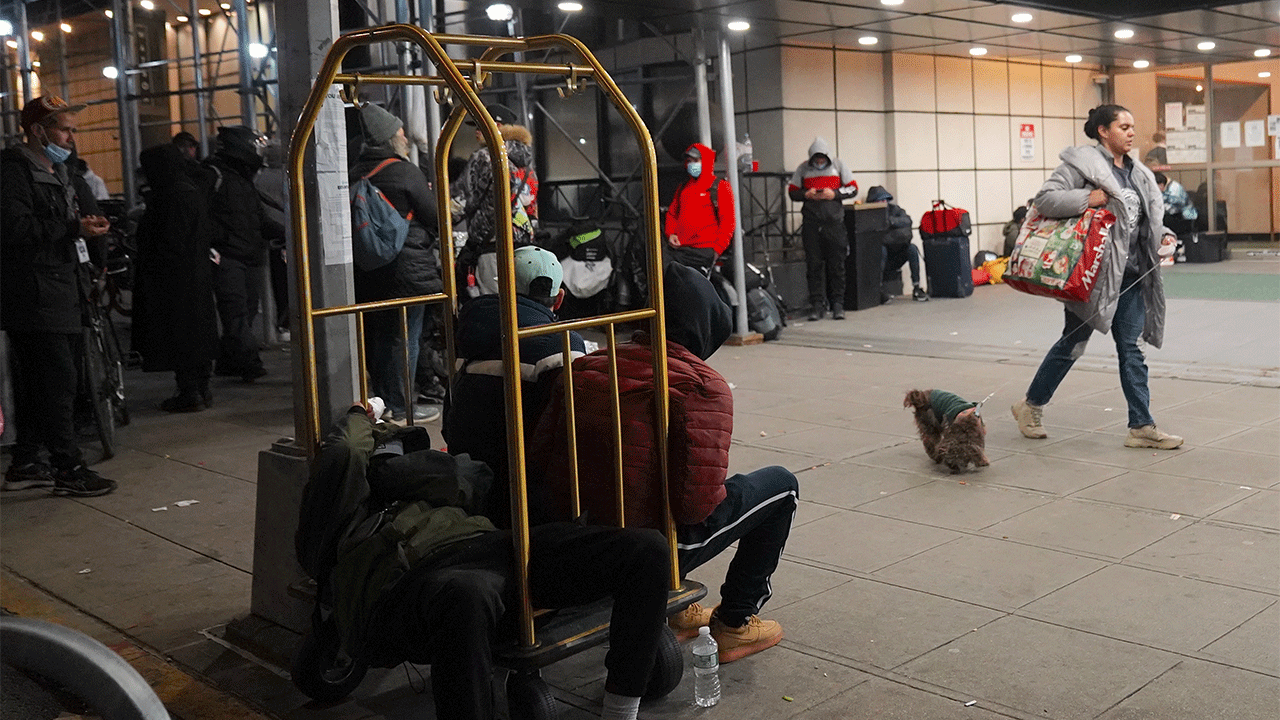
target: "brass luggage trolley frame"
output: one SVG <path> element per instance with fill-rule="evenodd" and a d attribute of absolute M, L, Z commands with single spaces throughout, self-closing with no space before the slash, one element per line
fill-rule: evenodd
<path fill-rule="evenodd" d="M 669 407 L 662 278 L 660 229 L 655 148 L 647 128 L 631 104 L 586 46 L 575 38 L 562 34 L 515 38 L 433 34 L 413 25 L 397 24 L 355 31 L 339 37 L 327 53 L 289 142 L 288 185 L 300 317 L 299 339 L 306 412 L 299 440 L 312 459 L 318 451 L 321 435 L 315 323 L 339 315 L 355 315 L 361 397 L 368 397 L 364 350 L 364 312 L 399 309 L 402 338 L 407 336 L 407 307 L 414 305 L 443 305 L 450 374 L 454 373 L 454 321 L 459 304 L 456 278 L 447 165 L 453 140 L 468 113 L 481 133 L 492 158 L 495 196 L 510 198 L 511 185 L 507 155 L 499 130 L 478 94 L 493 72 L 552 75 L 566 78 L 568 92 L 577 92 L 591 79 L 613 104 L 635 134 L 642 156 L 644 198 L 641 221 L 648 267 L 648 307 L 596 317 L 529 328 L 517 326 L 512 229 L 507 202 L 494 202 L 510 484 L 520 615 L 516 647 L 499 653 L 498 663 L 516 670 L 533 670 L 604 640 L 608 619 L 601 612 L 573 622 L 548 623 L 536 630 L 528 580 L 529 540 L 519 345 L 521 339 L 555 334 L 562 338 L 573 508 L 579 510 L 570 331 L 601 327 L 608 345 L 613 402 L 615 454 L 614 465 L 619 518 L 623 518 L 621 418 L 619 408 L 615 324 L 645 321 L 652 336 L 656 433 L 662 486 L 668 482 L 667 443 Z M 459 101 L 442 128 L 436 148 L 435 162 L 443 293 L 315 309 L 313 301 L 303 159 L 328 91 L 336 83 L 355 89 L 361 84 L 435 86 Z M 340 74 L 342 58 L 357 47 L 383 42 L 409 42 L 419 47 L 438 72 L 437 76 Z M 662 493 L 672 568 L 668 612 L 679 610 L 706 595 L 703 585 L 679 578 L 675 530 L 667 491 Z M 578 58 L 566 64 L 502 61 L 506 54 L 558 49 Z M 450 59 L 444 45 L 486 48 L 479 59 Z M 405 343 L 406 398 L 410 398 L 413 369 L 409 367 Z"/>

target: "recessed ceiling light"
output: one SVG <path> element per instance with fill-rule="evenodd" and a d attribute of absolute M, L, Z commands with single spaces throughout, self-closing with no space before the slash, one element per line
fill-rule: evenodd
<path fill-rule="evenodd" d="M 1216 43 L 1212 41 L 1203 41 L 1198 43 L 1197 47 L 1199 50 L 1206 51 L 1214 49 L 1216 47 Z"/>
<path fill-rule="evenodd" d="M 889 6 L 894 6 L 903 4 L 904 0 L 880 0 L 881 4 Z"/>
<path fill-rule="evenodd" d="M 45 37 L 44 33 L 38 30 L 30 31 L 30 37 L 34 40 L 38 42 L 43 42 Z"/>
<path fill-rule="evenodd" d="M 1076 55 L 1075 54 L 1066 56 L 1065 61 L 1069 63 L 1077 63 L 1082 62 L 1083 59 L 1081 55 Z"/>
<path fill-rule="evenodd" d="M 224 3 L 220 3 L 220 8 L 224 10 L 230 10 L 233 8 L 232 7 L 230 3 L 222 2 Z"/>
<path fill-rule="evenodd" d="M 728 22 L 726 26 L 729 30 L 737 32 L 743 32 L 750 29 L 750 22 L 743 20 L 734 20 L 729 22 Z"/>
<path fill-rule="evenodd" d="M 13 26 L 11 22 L 0 18 L 0 36 L 7 36 L 13 34 Z"/>
<path fill-rule="evenodd" d="M 187 23 L 190 19 L 185 15 L 176 15 L 175 18 L 177 22 L 182 23 Z"/>
<path fill-rule="evenodd" d="M 560 2 L 557 8 L 563 12 L 578 12 L 583 10 L 583 5 L 578 2 Z"/>
<path fill-rule="evenodd" d="M 1129 39 L 1134 37 L 1135 32 L 1131 29 L 1121 29 L 1114 32 L 1114 36 L 1118 39 Z"/>
<path fill-rule="evenodd" d="M 1019 23 L 1027 23 L 1031 21 L 1034 17 L 1029 13 L 1022 12 L 1024 13 L 1018 13 L 1011 16 L 1012 22 Z"/>
<path fill-rule="evenodd" d="M 1267 57 L 1271 54 L 1271 50 L 1266 48 L 1259 48 L 1253 52 L 1255 57 Z"/>
<path fill-rule="evenodd" d="M 1203 87 L 1200 83 L 1195 86 L 1195 90 L 1198 92 L 1202 92 L 1203 91 Z"/>
<path fill-rule="evenodd" d="M 198 11 L 199 14 L 206 17 L 212 15 L 212 10 L 205 8 L 200 8 Z"/>
<path fill-rule="evenodd" d="M 878 43 L 878 38 L 874 36 L 863 36 L 858 38 L 858 43 L 862 45 L 874 45 Z"/>
<path fill-rule="evenodd" d="M 269 54 L 269 48 L 264 44 L 255 42 L 248 45 L 248 52 L 251 58 L 258 59 L 266 58 Z"/>
<path fill-rule="evenodd" d="M 118 78 L 119 74 L 118 69 L 113 66 L 107 66 L 102 69 L 102 75 L 108 79 L 114 79 Z"/>
<path fill-rule="evenodd" d="M 1132 66 L 1139 69 L 1143 69 L 1149 67 L 1150 62 L 1146 60 L 1135 60 Z"/>
<path fill-rule="evenodd" d="M 18 41 L 10 39 L 12 40 L 6 40 L 5 45 L 12 49 L 18 49 Z"/>
<path fill-rule="evenodd" d="M 142 9 L 150 11 L 154 10 L 155 6 L 152 0 L 141 0 L 139 4 Z"/>
<path fill-rule="evenodd" d="M 65 33 L 72 33 L 72 26 L 68 23 L 64 22 L 60 24 L 60 29 Z"/>
<path fill-rule="evenodd" d="M 981 56 L 987 54 L 987 49 L 983 47 L 974 47 L 969 49 L 969 54 L 976 56 Z"/>
<path fill-rule="evenodd" d="M 503 22 L 512 20 L 514 16 L 514 10 L 511 5 L 504 3 L 496 3 L 489 5 L 486 9 L 486 15 L 490 20 Z"/>
<path fill-rule="evenodd" d="M 1258 72 L 1258 77 L 1261 78 L 1267 78 L 1271 77 L 1272 73 L 1268 71 Z"/>
<path fill-rule="evenodd" d="M 109 9 L 104 11 L 105 16 L 109 19 L 113 19 L 113 11 Z"/>

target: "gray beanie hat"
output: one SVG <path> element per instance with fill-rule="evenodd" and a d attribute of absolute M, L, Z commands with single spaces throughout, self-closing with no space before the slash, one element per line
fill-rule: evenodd
<path fill-rule="evenodd" d="M 368 103 L 361 107 L 360 113 L 364 136 L 367 142 L 372 145 L 382 145 L 388 142 L 403 125 L 402 121 L 397 117 L 381 107 L 372 103 Z"/>

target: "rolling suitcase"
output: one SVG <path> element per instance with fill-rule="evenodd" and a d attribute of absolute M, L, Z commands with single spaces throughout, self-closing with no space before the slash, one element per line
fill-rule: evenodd
<path fill-rule="evenodd" d="M 973 291 L 973 284 L 968 237 L 961 235 L 931 235 L 922 238 L 929 294 L 934 297 L 949 297 L 962 298 L 970 296 Z"/>
<path fill-rule="evenodd" d="M 925 213 L 921 220 L 920 229 L 929 294 L 934 297 L 967 297 L 973 293 L 972 267 L 969 254 L 970 217 L 967 211 L 949 206 L 942 199 L 933 203 L 933 210 Z"/>

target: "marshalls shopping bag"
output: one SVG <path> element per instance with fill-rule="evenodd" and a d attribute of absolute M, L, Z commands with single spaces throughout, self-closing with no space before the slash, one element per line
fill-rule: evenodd
<path fill-rule="evenodd" d="M 1052 219 L 1041 216 L 1033 207 L 1026 217 L 1004 276 L 1005 283 L 1022 292 L 1063 300 L 1084 302 L 1088 300 L 1096 281 L 1112 226 L 1116 220 L 1115 215 L 1104 208 L 1090 208 L 1080 216 L 1062 219 Z"/>

